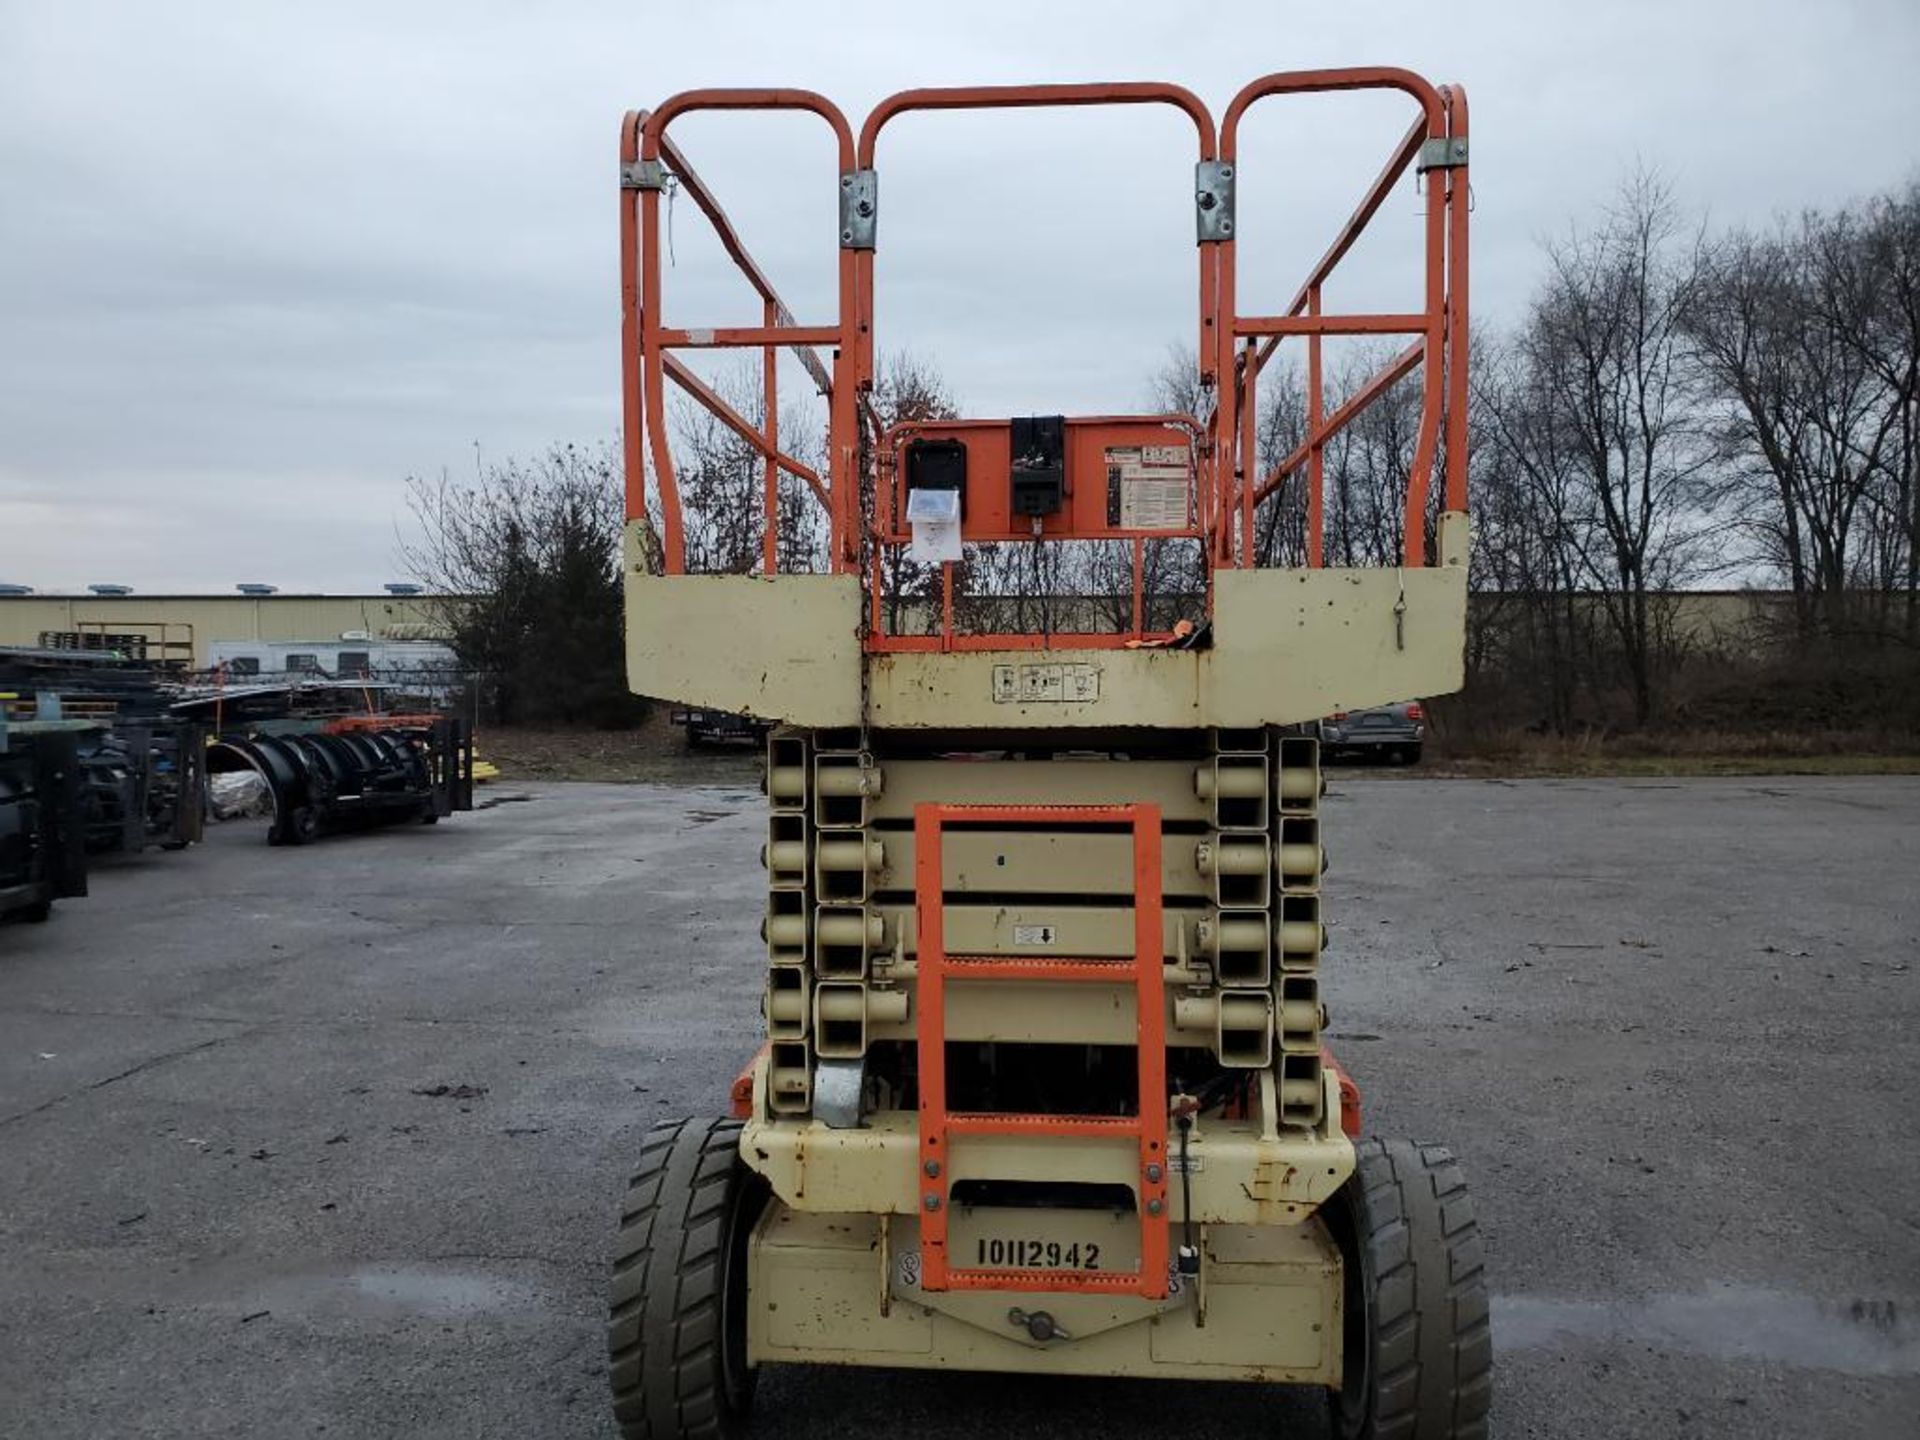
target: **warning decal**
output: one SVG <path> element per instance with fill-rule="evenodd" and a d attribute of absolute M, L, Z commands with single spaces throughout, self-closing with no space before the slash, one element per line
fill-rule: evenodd
<path fill-rule="evenodd" d="M 1089 703 L 1099 700 L 1099 668 L 1091 663 L 1062 662 L 995 666 L 993 672 L 993 700 L 997 703 Z"/>
<path fill-rule="evenodd" d="M 1107 523 L 1112 527 L 1134 530 L 1177 530 L 1191 525 L 1192 468 L 1190 450 L 1184 445 L 1110 446 L 1105 452 L 1108 486 Z"/>

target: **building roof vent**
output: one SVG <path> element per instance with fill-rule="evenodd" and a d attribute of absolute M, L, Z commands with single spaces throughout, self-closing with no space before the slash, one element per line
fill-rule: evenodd
<path fill-rule="evenodd" d="M 277 593 L 278 587 L 271 584 L 255 582 L 242 582 L 235 585 L 236 590 L 243 595 L 252 596 L 268 596 Z"/>
<path fill-rule="evenodd" d="M 121 596 L 133 594 L 133 586 L 116 583 L 90 583 L 87 588 L 92 594 L 100 596 Z"/>
<path fill-rule="evenodd" d="M 419 584 L 411 582 L 386 582 L 384 588 L 389 594 L 397 596 L 412 596 L 421 594 L 423 587 Z"/>

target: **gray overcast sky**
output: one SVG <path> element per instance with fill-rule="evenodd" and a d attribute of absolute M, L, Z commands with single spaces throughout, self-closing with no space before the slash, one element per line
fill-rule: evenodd
<path fill-rule="evenodd" d="M 1229 4 L 636 4 L 0 3 L 0 578 L 58 590 L 111 579 L 146 589 L 224 589 L 240 579 L 342 591 L 396 577 L 404 478 L 617 430 L 614 141 L 620 111 L 699 84 L 790 84 L 822 90 L 857 123 L 885 93 L 920 84 L 1163 78 L 1192 87 L 1218 116 L 1241 83 L 1271 70 L 1383 62 L 1466 83 L 1473 105 L 1475 314 L 1497 322 L 1515 313 L 1539 271 L 1538 241 L 1597 208 L 1636 158 L 1663 169 L 1686 204 L 1715 223 L 1751 222 L 1892 187 L 1920 171 L 1920 4 L 1914 0 Z M 933 357 L 975 413 L 1082 411 L 1136 404 L 1167 345 L 1192 331 L 1191 131 L 1173 111 L 910 117 L 881 141 L 880 344 Z M 1410 117 L 1402 102 L 1345 97 L 1256 108 L 1242 143 L 1242 309 L 1278 309 Z M 835 162 L 823 129 L 793 118 L 693 117 L 675 132 L 804 321 L 831 317 Z M 667 311 L 672 324 L 758 323 L 744 291 L 707 268 L 697 213 L 679 206 Z M 1387 208 L 1342 297 L 1357 308 L 1391 308 L 1408 297 L 1415 211 L 1411 189 Z"/>

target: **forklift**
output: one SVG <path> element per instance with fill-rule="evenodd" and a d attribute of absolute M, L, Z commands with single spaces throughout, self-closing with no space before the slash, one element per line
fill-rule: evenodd
<path fill-rule="evenodd" d="M 643 1141 L 619 1220 L 608 1336 L 614 1411 L 629 1440 L 742 1434 L 759 1366 L 804 1364 L 1275 1383 L 1323 1390 L 1338 1435 L 1437 1440 L 1486 1434 L 1492 1352 L 1482 1246 L 1459 1164 L 1444 1147 L 1367 1135 L 1357 1087 L 1326 1046 L 1319 718 L 1462 685 L 1467 581 L 1467 106 L 1463 90 L 1385 67 L 1272 73 L 1241 88 L 1220 115 L 1170 83 L 911 89 L 882 101 L 856 130 L 826 97 L 793 89 L 694 89 L 623 120 L 619 160 L 628 672 L 636 692 L 767 720 L 764 1040 L 718 1115 L 657 1125 Z M 1117 105 L 1161 107 L 1194 132 L 1197 413 L 884 420 L 874 405 L 882 134 L 909 112 Z M 1256 102 L 1359 90 L 1389 91 L 1411 102 L 1411 125 L 1284 310 L 1244 308 L 1236 282 L 1236 197 L 1240 121 Z M 837 313 L 814 324 L 792 314 L 668 131 L 682 115 L 777 110 L 832 131 L 837 197 Z M 1398 566 L 1368 569 L 1323 564 L 1324 450 L 1354 417 L 1404 380 L 1421 396 Z M 754 574 L 687 574 L 686 524 L 668 429 L 669 384 L 746 441 L 764 472 L 763 548 Z M 670 326 L 663 310 L 662 200 L 670 193 L 698 207 L 759 301 L 758 325 Z M 1384 203 L 1415 189 L 1425 299 L 1406 313 L 1329 309 L 1325 284 Z M 1284 343 L 1304 353 L 1305 439 L 1264 474 L 1256 434 L 1261 373 Z M 816 468 L 781 445 L 776 359 L 794 354 L 827 401 L 827 456 Z M 1021 564 L 986 566 L 987 553 L 1101 558 L 1058 574 L 1117 577 L 1105 603 L 1020 604 Z M 744 415 L 680 358 L 687 350 L 759 352 L 766 387 L 760 415 Z M 1321 371 L 1326 338 L 1398 337 L 1383 369 L 1330 406 Z M 783 486 L 822 507 L 826 549 L 811 569 L 782 564 Z M 1282 506 L 1301 528 L 1284 557 L 1263 541 Z M 903 552 L 930 578 L 902 594 Z"/>

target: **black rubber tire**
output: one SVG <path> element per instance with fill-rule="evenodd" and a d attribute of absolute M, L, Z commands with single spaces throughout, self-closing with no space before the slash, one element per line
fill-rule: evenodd
<path fill-rule="evenodd" d="M 53 905 L 51 900 L 41 900 L 21 909 L 17 913 L 26 923 L 41 924 L 49 922 L 53 913 Z"/>
<path fill-rule="evenodd" d="M 1357 1144 L 1357 1170 L 1327 1214 L 1340 1243 L 1347 1271 L 1345 1385 L 1332 1399 L 1337 1432 L 1348 1440 L 1481 1440 L 1488 1434 L 1492 1349 L 1483 1249 L 1461 1168 L 1444 1146 L 1370 1138 Z"/>
<path fill-rule="evenodd" d="M 276 814 L 268 833 L 268 844 L 294 846 L 312 844 L 319 836 L 318 814 L 310 804 L 291 807 L 284 816 Z"/>
<path fill-rule="evenodd" d="M 1407 748 L 1405 752 L 1406 763 L 1410 766 L 1417 765 L 1421 762 L 1423 751 L 1422 745 L 1416 744 Z"/>
<path fill-rule="evenodd" d="M 608 1341 L 614 1411 L 624 1440 L 698 1440 L 738 1435 L 751 1405 L 755 1376 L 746 1359 L 747 1239 L 765 1203 L 766 1186 L 738 1157 L 740 1123 L 735 1120 L 684 1120 L 657 1124 L 643 1143 L 639 1165 L 627 1189 L 614 1259 Z"/>

